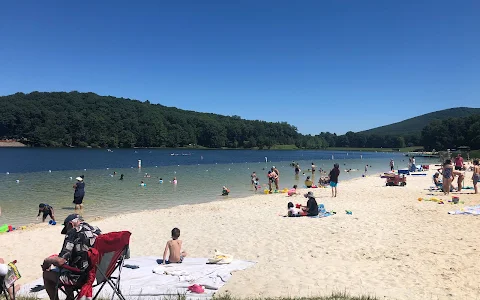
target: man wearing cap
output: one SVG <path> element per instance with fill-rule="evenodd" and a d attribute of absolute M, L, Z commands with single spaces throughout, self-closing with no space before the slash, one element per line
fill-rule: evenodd
<path fill-rule="evenodd" d="M 77 214 L 71 214 L 64 220 L 64 227 L 60 234 L 66 234 L 63 246 L 58 256 L 51 256 L 45 259 L 42 265 L 43 273 L 44 285 L 50 299 L 58 299 L 56 287 L 57 279 L 63 284 L 69 286 L 80 286 L 85 282 L 87 273 L 86 272 L 89 266 L 88 255 L 88 250 L 93 247 L 97 236 L 102 233 L 99 229 L 88 224 Z M 61 267 L 64 264 L 81 270 L 82 274 L 74 274 L 64 270 L 54 269 L 50 270 L 51 266 Z M 68 291 L 67 299 L 73 299 L 73 291 Z"/>
<path fill-rule="evenodd" d="M 83 175 L 81 176 L 76 178 L 77 182 L 74 184 L 73 188 L 75 189 L 73 202 L 75 205 L 75 209 L 76 211 L 84 209 L 83 208 L 83 200 L 85 193 L 85 184 L 83 180 Z"/>
<path fill-rule="evenodd" d="M 318 205 L 314 196 L 313 192 L 309 192 L 303 195 L 305 196 L 303 197 L 308 198 L 307 204 L 308 205 L 301 208 L 307 213 L 307 216 L 317 216 L 318 214 Z"/>

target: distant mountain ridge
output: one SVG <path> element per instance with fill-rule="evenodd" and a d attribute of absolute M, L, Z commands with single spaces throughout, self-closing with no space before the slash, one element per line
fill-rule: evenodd
<path fill-rule="evenodd" d="M 467 117 L 476 114 L 480 114 L 480 108 L 458 107 L 433 112 L 407 119 L 399 122 L 362 131 L 357 133 L 372 135 L 370 134 L 387 135 L 419 135 L 424 127 L 434 120 L 444 120 L 450 118 L 458 118 Z"/>

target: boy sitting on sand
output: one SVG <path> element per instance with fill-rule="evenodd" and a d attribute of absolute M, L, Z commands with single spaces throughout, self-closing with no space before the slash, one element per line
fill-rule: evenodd
<path fill-rule="evenodd" d="M 180 231 L 178 228 L 174 228 L 171 233 L 172 235 L 172 240 L 168 241 L 166 244 L 163 257 L 163 260 L 158 259 L 156 263 L 161 264 L 182 263 L 183 259 L 185 258 L 187 254 L 185 251 L 181 251 L 182 245 L 182 241 L 177 239 L 180 237 Z M 169 258 L 167 261 L 166 258 L 167 254 L 169 251 Z"/>

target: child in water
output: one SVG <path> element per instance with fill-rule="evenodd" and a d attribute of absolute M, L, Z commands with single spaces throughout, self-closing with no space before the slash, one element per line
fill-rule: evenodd
<path fill-rule="evenodd" d="M 176 178 L 175 176 L 171 182 L 173 184 L 177 184 L 178 183 Z"/>
<path fill-rule="evenodd" d="M 222 192 L 222 196 L 228 196 L 230 191 L 227 187 L 223 186 Z"/>
<path fill-rule="evenodd" d="M 164 264 L 178 263 L 182 263 L 183 259 L 185 258 L 187 254 L 186 252 L 181 250 L 182 246 L 182 241 L 178 239 L 180 236 L 180 231 L 178 228 L 174 228 L 171 233 L 172 239 L 173 240 L 168 241 L 166 244 L 162 260 L 158 259 L 156 263 L 166 265 Z M 169 258 L 167 261 L 166 258 L 168 252 L 169 254 Z"/>
<path fill-rule="evenodd" d="M 143 182 L 145 181 L 141 181 L 140 186 L 144 187 L 145 186 L 147 185 Z"/>
<path fill-rule="evenodd" d="M 41 203 L 39 205 L 39 209 L 37 217 L 37 221 L 41 213 L 43 213 L 42 220 L 43 223 L 46 220 L 47 216 L 50 216 L 51 220 L 55 221 L 54 212 L 54 211 L 53 207 L 47 204 Z"/>
<path fill-rule="evenodd" d="M 163 179 L 161 178 L 159 178 L 159 183 L 163 183 Z"/>

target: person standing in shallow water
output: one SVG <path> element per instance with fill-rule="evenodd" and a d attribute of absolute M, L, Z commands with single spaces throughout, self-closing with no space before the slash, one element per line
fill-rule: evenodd
<path fill-rule="evenodd" d="M 84 177 L 83 175 L 81 176 L 76 178 L 77 182 L 73 185 L 74 190 L 74 198 L 73 202 L 75 205 L 75 211 L 83 210 L 83 201 L 85 194 L 85 188 Z"/>

